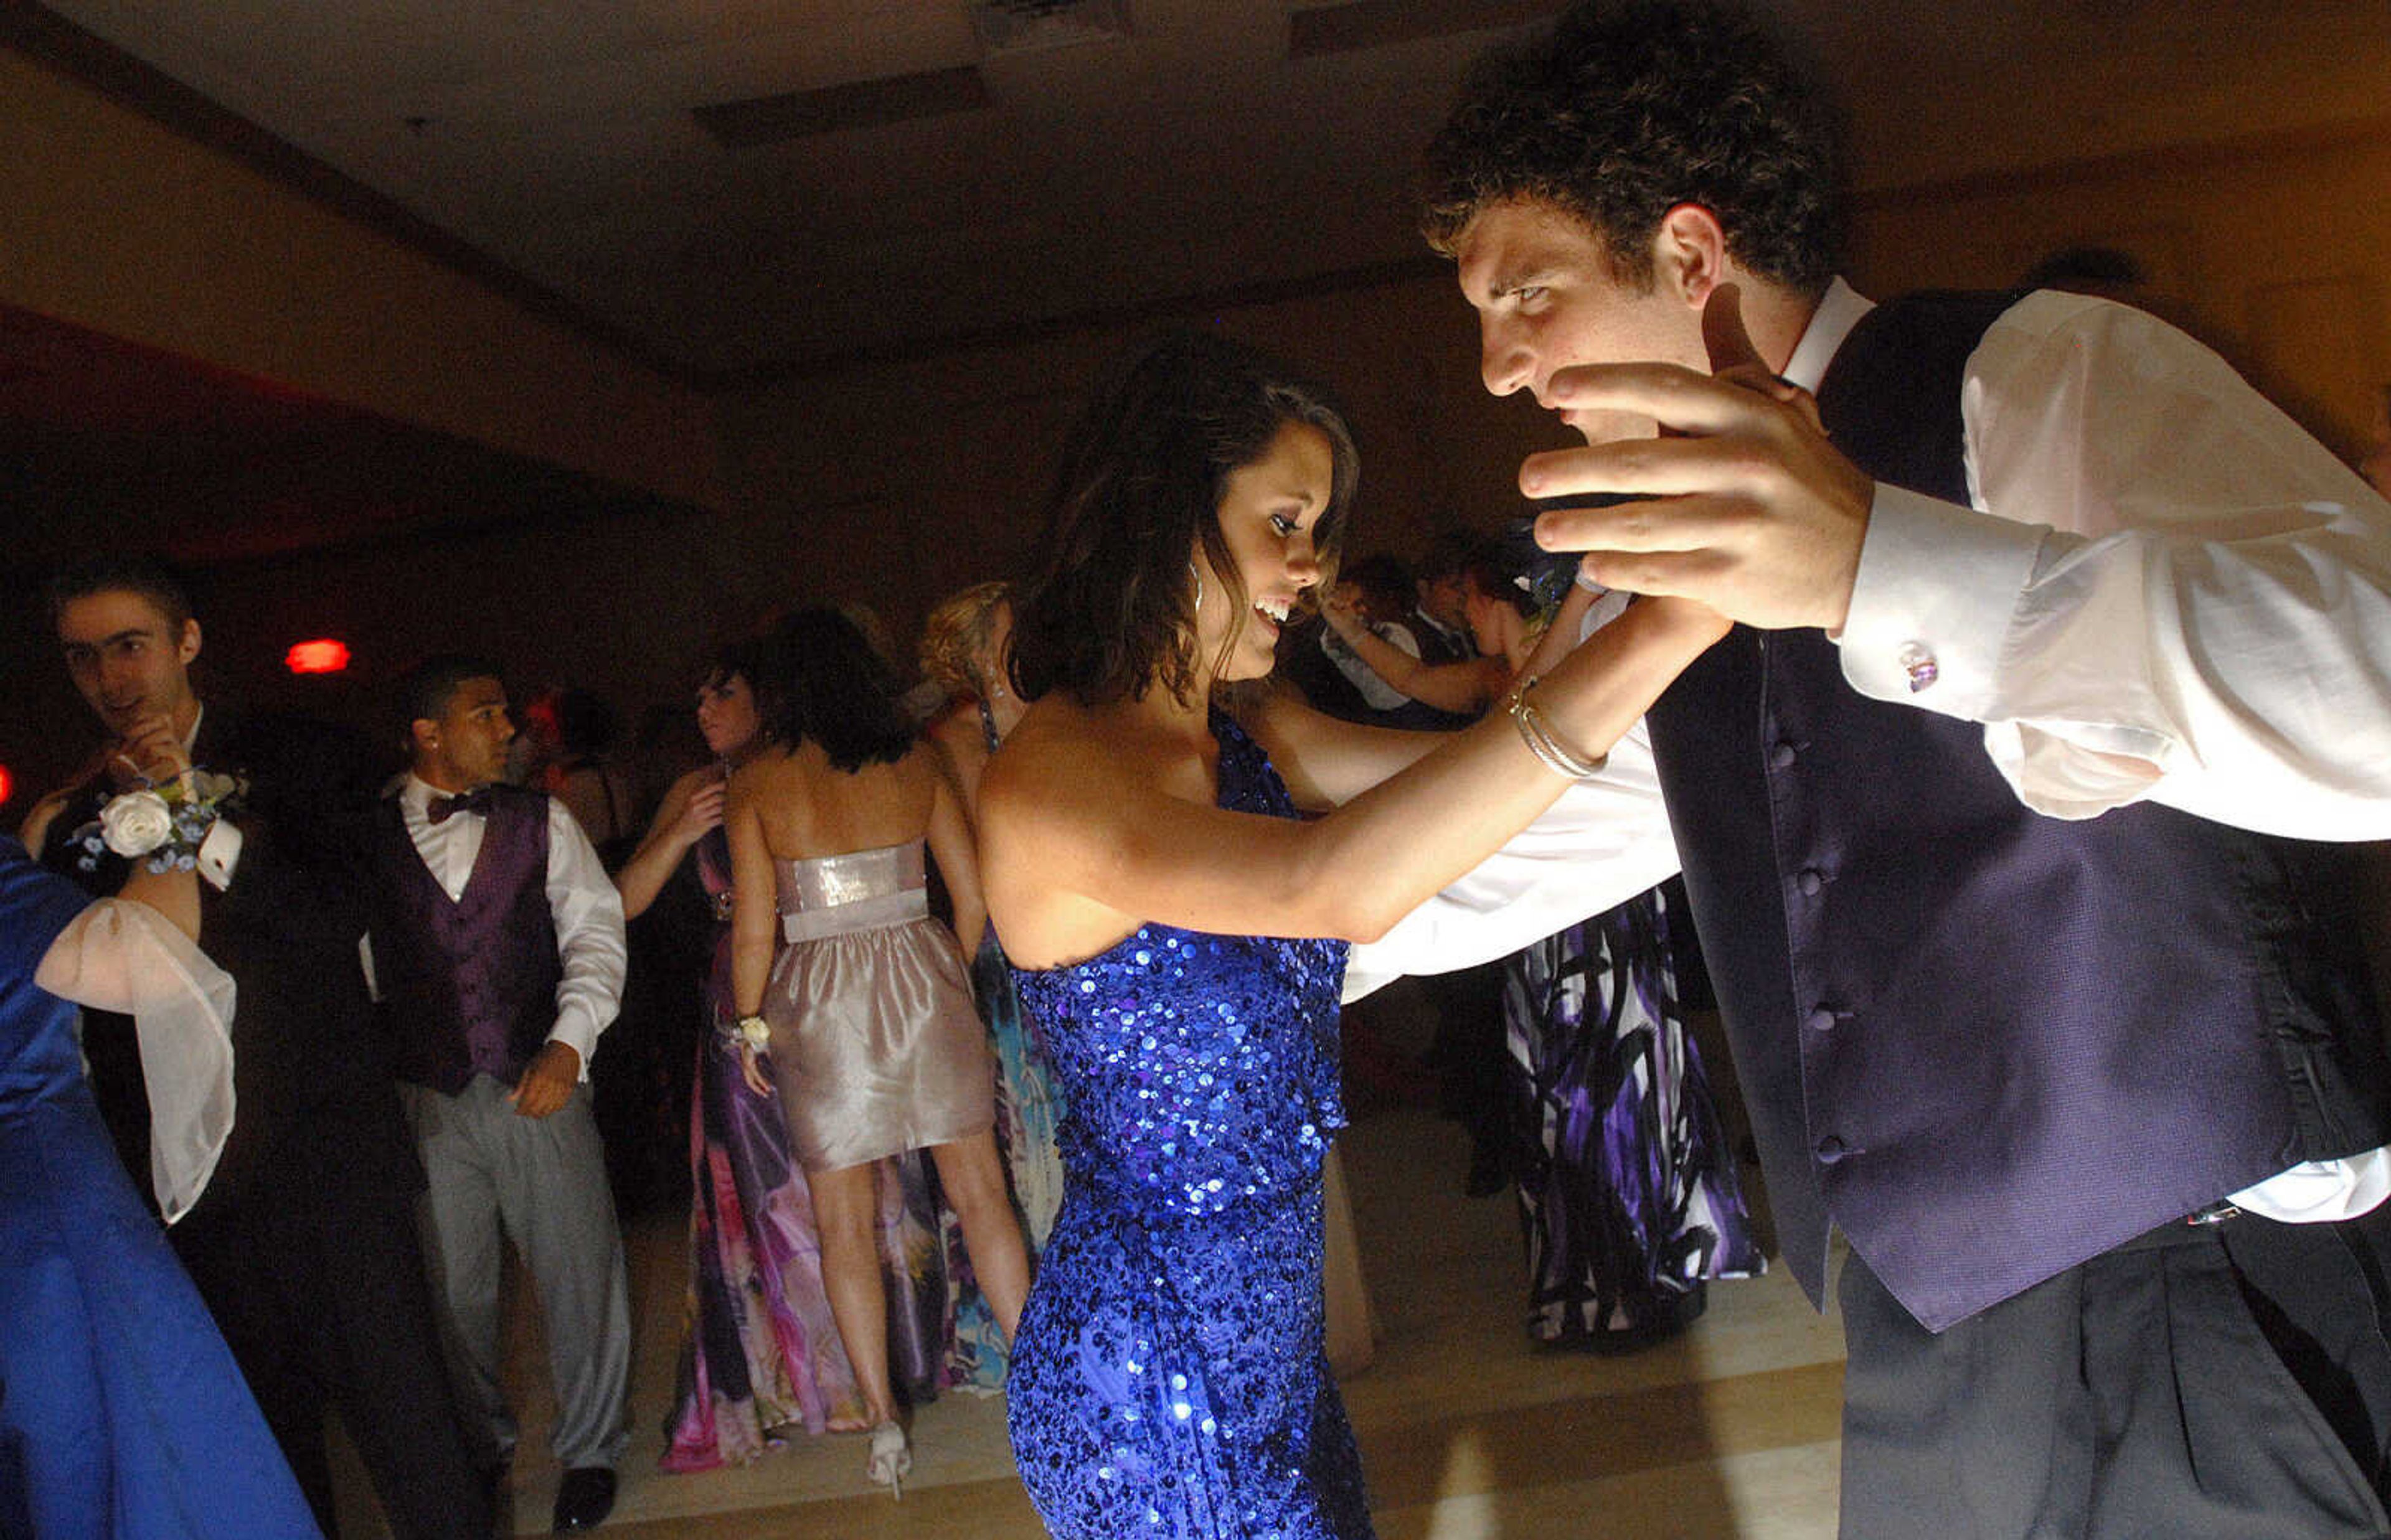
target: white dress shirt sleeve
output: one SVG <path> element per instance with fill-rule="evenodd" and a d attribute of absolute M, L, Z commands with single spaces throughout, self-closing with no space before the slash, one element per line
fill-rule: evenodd
<path fill-rule="evenodd" d="M 1343 991 L 1347 1002 L 1360 998 L 1401 975 L 1448 971 L 1500 957 L 1628 900 L 1678 872 L 1679 861 L 1659 788 L 1647 729 L 1641 721 L 1613 747 L 1600 776 L 1573 784 L 1554 806 L 1480 865 L 1406 917 L 1380 940 L 1351 947 Z"/>
<path fill-rule="evenodd" d="M 586 833 L 562 802 L 550 797 L 548 802 L 549 843 L 545 889 L 557 935 L 562 976 L 556 992 L 556 1020 L 549 1039 L 573 1046 L 580 1059 L 580 1077 L 586 1082 L 598 1036 L 618 1015 L 627 969 L 625 919 L 620 897 Z"/>
<path fill-rule="evenodd" d="M 1845 678 L 1861 692 L 1984 724 L 1987 752 L 2026 805 L 2049 815 L 2084 818 L 2146 797 L 2217 821 L 2292 837 L 2340 840 L 2391 838 L 2391 507 L 2200 343 L 2140 312 L 2086 297 L 2041 291 L 2003 314 L 1970 359 L 1962 398 L 1971 509 L 1880 485 L 1841 647 Z"/>

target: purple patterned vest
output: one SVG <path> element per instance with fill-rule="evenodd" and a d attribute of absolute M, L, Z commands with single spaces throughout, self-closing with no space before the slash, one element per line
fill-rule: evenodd
<path fill-rule="evenodd" d="M 393 1028 L 398 1076 L 452 1096 L 462 1091 L 477 1072 L 513 1085 L 552 1030 L 562 968 L 546 885 L 549 841 L 548 798 L 540 793 L 504 786 L 493 788 L 483 844 L 460 897 L 452 902 L 414 847 L 396 798 L 384 801 L 376 821 L 377 887 L 373 943 L 377 973 Z"/>
<path fill-rule="evenodd" d="M 1989 762 L 1978 725 L 1862 697 L 1843 682 L 1837 648 L 1816 630 L 1763 634 L 1739 626 L 1685 674 L 1649 714 L 1653 742 L 1700 932 L 1750 1104 L 1787 1259 L 1815 1301 L 1821 1296 L 1830 1223 L 1927 1328 L 1938 1330 L 2145 1231 L 2306 1160 L 2350 1155 L 2386 1143 L 2385 1062 L 2355 924 L 2354 850 L 2260 837 L 2146 802 L 2078 822 L 2027 811 Z M 1819 408 L 1836 444 L 1878 480 L 1966 503 L 1959 396 L 1966 358 L 2012 297 L 1942 295 L 1880 306 L 1852 332 L 1821 386 Z"/>

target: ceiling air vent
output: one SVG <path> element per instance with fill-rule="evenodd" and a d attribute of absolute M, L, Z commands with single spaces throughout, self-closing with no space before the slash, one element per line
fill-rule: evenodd
<path fill-rule="evenodd" d="M 1131 37 L 1127 0 L 976 0 L 970 9 L 974 25 L 985 54 L 994 56 L 1092 42 L 1123 40 Z"/>
<path fill-rule="evenodd" d="M 1557 0 L 1350 0 L 1346 2 L 1290 10 L 1289 58 L 1297 58 L 1348 52 L 1419 40 L 1515 25 L 1553 14 L 1562 8 Z"/>
<path fill-rule="evenodd" d="M 991 103 L 986 83 L 976 66 L 963 67 L 850 83 L 823 88 L 696 107 L 691 115 L 719 142 L 733 148 L 758 146 L 850 129 L 867 128 L 988 108 Z"/>

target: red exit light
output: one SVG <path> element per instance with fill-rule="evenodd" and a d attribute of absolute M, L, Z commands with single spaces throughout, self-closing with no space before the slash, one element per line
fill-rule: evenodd
<path fill-rule="evenodd" d="M 340 640 L 325 638 L 304 641 L 293 645 L 286 654 L 286 665 L 294 674 L 316 674 L 338 673 L 345 670 L 350 661 L 350 649 Z"/>
<path fill-rule="evenodd" d="M 0 765 L 0 804 L 6 804 L 13 795 L 14 786 L 13 774 L 4 765 Z"/>

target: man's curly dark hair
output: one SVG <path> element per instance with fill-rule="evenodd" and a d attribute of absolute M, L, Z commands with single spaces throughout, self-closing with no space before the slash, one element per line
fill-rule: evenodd
<path fill-rule="evenodd" d="M 1802 294 L 1821 293 L 1838 269 L 1842 231 L 1837 128 L 1824 96 L 1809 83 L 1788 45 L 1745 7 L 1719 0 L 1584 0 L 1521 45 L 1490 52 L 1477 62 L 1429 154 L 1422 227 L 1431 246 L 1448 257 L 1481 209 L 1513 200 L 1549 204 L 1583 220 L 1601 239 L 1617 277 L 1649 289 L 1652 241 L 1666 211 L 1683 202 L 1704 206 L 1722 222 L 1730 255 L 1746 270 Z"/>

